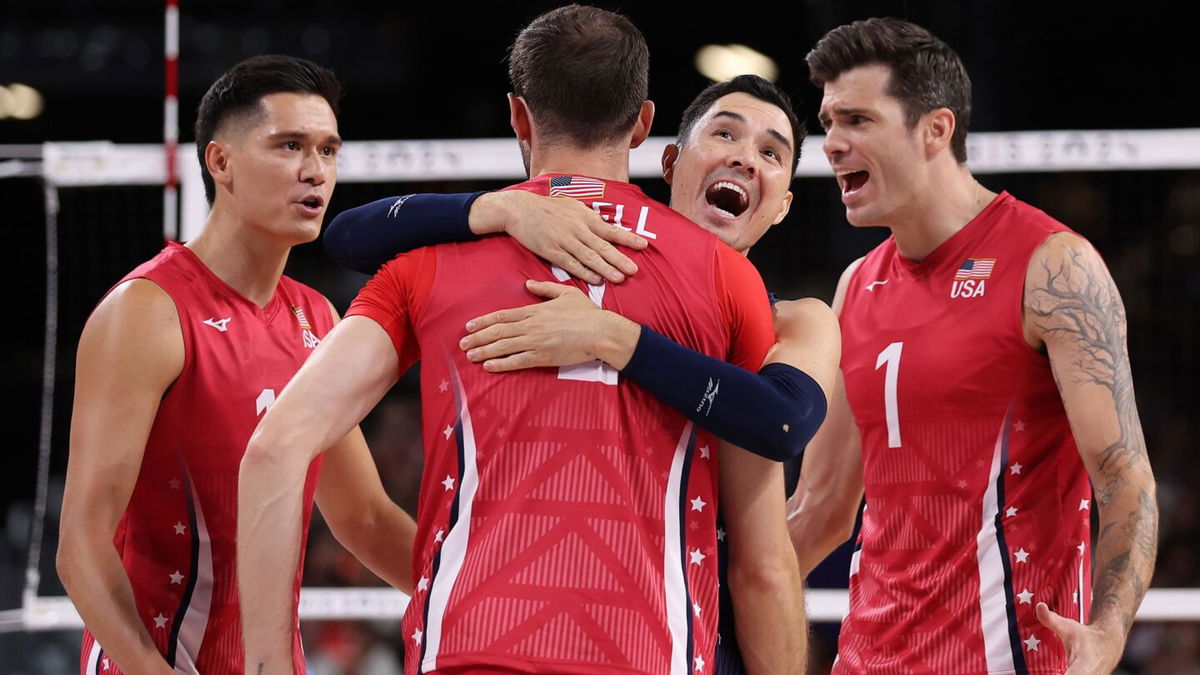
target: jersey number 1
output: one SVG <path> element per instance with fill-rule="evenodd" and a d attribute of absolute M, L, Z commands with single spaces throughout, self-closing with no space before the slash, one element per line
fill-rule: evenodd
<path fill-rule="evenodd" d="M 618 371 L 598 360 L 590 362 L 560 367 L 558 373 L 558 379 L 601 383 L 614 386 L 618 383 Z M 589 297 L 597 307 L 601 307 L 606 287 L 603 282 L 599 285 L 588 284 Z M 564 283 L 570 279 L 570 274 L 553 264 L 551 270 L 557 280 Z"/>
<path fill-rule="evenodd" d="M 879 353 L 875 367 L 877 371 L 882 365 L 886 364 L 884 391 L 885 410 L 888 435 L 888 448 L 901 448 L 901 438 L 898 414 L 897 391 L 898 370 L 902 352 L 903 342 L 895 342 L 890 344 Z"/>

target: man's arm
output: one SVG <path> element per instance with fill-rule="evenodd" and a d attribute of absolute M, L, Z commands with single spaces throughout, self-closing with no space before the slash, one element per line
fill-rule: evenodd
<path fill-rule="evenodd" d="M 806 450 L 796 491 L 788 501 L 788 520 L 791 539 L 799 561 L 802 576 L 807 577 L 816 566 L 835 549 L 850 537 L 864 489 L 861 450 L 861 438 L 848 404 L 843 377 L 839 369 L 829 400 L 828 412 L 824 423 Z M 841 276 L 834 298 L 833 311 L 840 316 L 850 280 L 862 259 L 852 263 Z"/>
<path fill-rule="evenodd" d="M 157 649 L 137 613 L 132 586 L 113 543 L 116 528 L 126 508 L 140 470 L 144 451 L 162 396 L 181 371 L 184 359 L 183 339 L 174 303 L 160 287 L 147 280 L 134 280 L 117 287 L 101 302 L 84 327 L 77 354 L 76 382 L 71 427 L 69 460 L 62 509 L 57 565 L 60 578 L 83 619 L 107 653 L 124 672 L 173 673 Z"/>
<path fill-rule="evenodd" d="M 805 672 L 808 636 L 801 577 L 789 539 L 786 518 L 783 466 L 721 441 L 719 472 L 720 504 L 728 541 L 728 580 L 734 609 L 735 627 L 742 658 L 748 672 L 787 675 Z"/>
<path fill-rule="evenodd" d="M 309 463 L 320 451 L 342 440 L 397 380 L 400 361 L 390 336 L 376 321 L 354 315 L 338 324 L 324 339 L 263 418 L 250 441 L 242 461 L 239 482 L 237 565 L 248 673 L 292 673 L 291 644 L 293 625 L 292 589 L 299 556 L 303 487 Z"/>
<path fill-rule="evenodd" d="M 349 434 L 326 452 L 316 495 L 316 503 L 337 541 L 374 573 L 394 587 L 407 593 L 412 593 L 411 565 L 416 529 L 415 521 L 391 500 L 384 489 L 378 470 L 360 429 L 356 426 Z M 329 307 L 335 324 L 341 320 L 331 303 Z"/>
<path fill-rule="evenodd" d="M 1094 548 L 1095 570 L 1091 619 L 1086 626 L 1058 615 L 1040 602 L 1037 608 L 1038 618 L 1065 642 L 1071 673 L 1110 672 L 1119 661 L 1127 635 L 1150 580 L 1156 555 L 1158 514 L 1155 484 L 1138 415 L 1126 345 L 1126 317 L 1121 297 L 1099 255 L 1087 242 L 1069 232 L 1052 235 L 1034 254 L 1027 271 L 1025 295 L 1025 331 L 1033 343 L 1044 343 L 1076 443 L 1092 482 L 1099 515 L 1099 534 Z"/>
<path fill-rule="evenodd" d="M 566 197 L 550 198 L 519 189 L 490 193 L 418 194 L 383 199 L 339 213 L 328 227 L 323 241 L 328 252 L 339 265 L 372 275 L 379 267 L 398 254 L 434 244 L 467 241 L 489 234 L 507 233 L 532 252 L 588 283 L 598 284 L 606 280 L 616 283 L 637 272 L 637 265 L 612 244 L 640 250 L 648 245 L 646 239 L 605 221 L 596 212 L 579 201 Z"/>

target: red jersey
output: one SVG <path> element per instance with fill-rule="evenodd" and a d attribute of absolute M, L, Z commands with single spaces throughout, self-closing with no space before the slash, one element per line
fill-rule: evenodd
<path fill-rule="evenodd" d="M 265 310 L 241 295 L 213 274 L 190 249 L 171 242 L 159 255 L 135 269 L 121 281 L 143 278 L 154 282 L 172 298 L 178 312 L 185 351 L 182 370 L 161 401 L 146 446 L 138 478 L 114 540 L 132 585 L 137 612 L 168 663 L 181 673 L 242 673 L 244 656 L 236 574 L 235 540 L 239 466 L 247 443 L 260 418 L 319 341 L 333 326 L 328 302 L 315 291 L 284 276 Z M 87 675 L 114 675 L 120 672 L 85 628 L 80 672 Z M 303 533 L 306 537 L 320 459 L 310 467 L 305 488 Z M 293 640 L 294 661 L 303 673 L 303 654 L 298 629 Z M 300 576 L 297 572 L 293 602 L 298 604 Z"/>
<path fill-rule="evenodd" d="M 1063 615 L 1085 621 L 1090 600 L 1089 542 L 1090 486 L 1047 360 L 1028 345 L 1023 332 L 1023 289 L 1031 254 L 1051 235 L 1069 229 L 1004 192 L 975 218 L 918 264 L 900 256 L 891 237 L 868 254 L 849 282 L 841 316 L 845 389 L 862 438 L 866 503 L 858 549 L 851 563 L 850 610 L 841 632 L 836 673 L 991 673 L 1062 672 L 1067 668 L 1063 644 L 1035 618 L 1035 604 L 1041 600 Z"/>
<path fill-rule="evenodd" d="M 418 580 L 403 625 L 407 673 L 431 672 L 642 673 L 711 673 L 717 620 L 716 447 L 685 418 L 601 362 L 493 375 L 467 360 L 458 346 L 467 320 L 497 309 L 534 303 L 523 282 L 568 278 L 505 236 L 468 243 L 442 245 L 403 255 L 387 264 L 363 290 L 347 314 L 371 317 L 391 334 L 403 369 L 421 357 L 425 465 L 421 485 L 414 578 Z M 769 304 L 760 277 L 747 260 L 674 211 L 649 199 L 635 185 L 576 176 L 543 176 L 515 188 L 578 197 L 611 222 L 649 238 L 651 247 L 633 255 L 641 272 L 620 285 L 583 286 L 596 304 L 620 313 L 698 351 L 757 370 L 774 339 Z"/>

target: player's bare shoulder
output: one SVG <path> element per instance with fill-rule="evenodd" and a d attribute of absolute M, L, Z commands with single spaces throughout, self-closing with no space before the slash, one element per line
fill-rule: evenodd
<path fill-rule="evenodd" d="M 807 297 L 799 299 L 776 302 L 774 306 L 776 326 L 778 331 L 794 325 L 803 325 L 814 331 L 827 332 L 838 332 L 838 319 L 832 308 L 827 303 L 817 298 Z"/>
<path fill-rule="evenodd" d="M 147 380 L 163 383 L 163 389 L 181 373 L 184 362 L 184 346 L 178 310 L 169 294 L 157 284 L 147 279 L 131 279 L 118 285 L 103 298 L 86 322 L 80 341 L 78 356 L 81 367 L 88 360 L 95 359 L 109 369 L 131 368 L 141 371 Z"/>
<path fill-rule="evenodd" d="M 1077 334 L 1081 338 L 1112 344 L 1124 344 L 1126 325 L 1124 304 L 1107 268 L 1099 254 L 1087 240 L 1072 232 L 1059 232 L 1048 237 L 1031 256 L 1026 273 L 1024 296 L 1024 312 L 1025 336 L 1031 347 L 1042 349 L 1048 336 L 1063 333 Z"/>
<path fill-rule="evenodd" d="M 850 282 L 854 275 L 865 259 L 865 255 L 850 263 L 839 278 L 831 308 L 836 315 L 840 316 L 844 305 L 846 294 L 848 290 Z"/>

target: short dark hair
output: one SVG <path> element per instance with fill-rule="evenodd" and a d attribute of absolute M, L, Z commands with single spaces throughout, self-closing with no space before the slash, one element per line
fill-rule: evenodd
<path fill-rule="evenodd" d="M 951 148 L 957 161 L 962 164 L 967 160 L 966 139 L 971 109 L 971 82 L 960 57 L 955 51 L 923 27 L 897 18 L 870 18 L 835 28 L 822 37 L 806 57 L 812 82 L 819 87 L 856 67 L 878 63 L 890 68 L 891 76 L 887 93 L 900 101 L 905 110 L 907 122 L 910 128 L 927 112 L 944 106 L 954 114 L 956 123 L 951 142 Z"/>
<path fill-rule="evenodd" d="M 305 93 L 321 96 L 327 101 L 336 116 L 339 111 L 341 85 L 332 71 L 305 59 L 279 55 L 259 55 L 242 61 L 226 72 L 207 90 L 199 105 L 195 127 L 195 139 L 207 200 L 211 206 L 215 198 L 215 184 L 205 164 L 205 149 L 223 125 L 233 118 L 254 114 L 260 111 L 261 98 L 276 93 Z"/>
<path fill-rule="evenodd" d="M 573 4 L 549 11 L 537 17 L 518 33 L 508 52 L 509 74 L 514 93 L 524 99 L 543 133 L 554 139 L 567 141 L 584 150 L 616 139 L 631 129 L 647 96 L 649 52 L 642 33 L 625 16 L 597 8 Z"/>
<path fill-rule="evenodd" d="M 775 84 L 757 75 L 743 74 L 724 82 L 709 84 L 686 108 L 681 119 L 676 142 L 681 148 L 688 139 L 697 121 L 709 110 L 716 100 L 733 93 L 744 93 L 777 107 L 784 112 L 790 124 L 793 148 L 792 167 L 792 176 L 796 172 L 806 131 L 795 112 L 789 95 Z"/>

